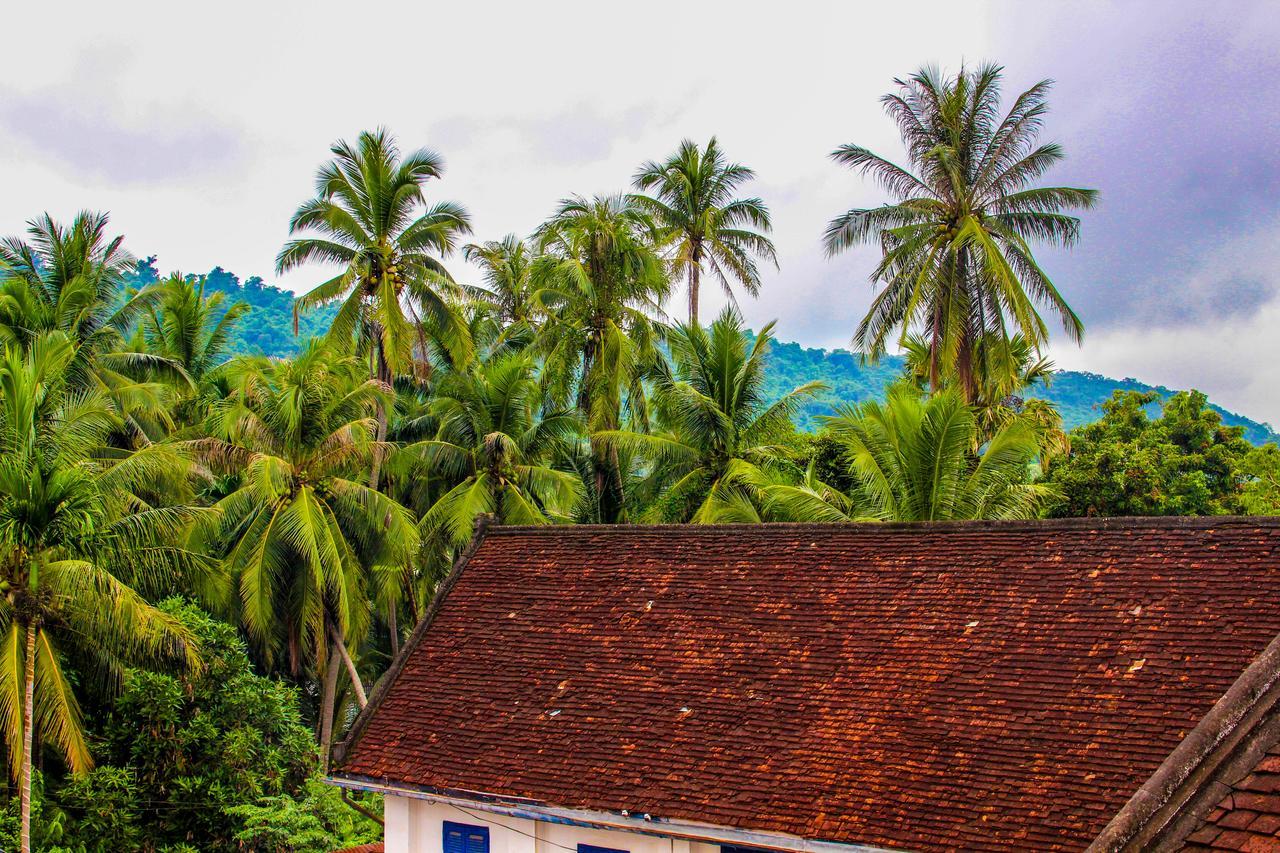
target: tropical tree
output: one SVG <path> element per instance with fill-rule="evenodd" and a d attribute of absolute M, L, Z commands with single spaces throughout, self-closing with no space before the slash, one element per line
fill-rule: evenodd
<path fill-rule="evenodd" d="M 1035 431 L 1027 424 L 1017 419 L 997 430 L 975 454 L 979 426 L 975 413 L 955 390 L 949 389 L 927 396 L 909 384 L 901 383 L 890 388 L 885 402 L 867 401 L 855 407 L 844 407 L 824 420 L 826 429 L 843 447 L 855 484 L 852 502 L 860 514 L 895 521 L 1034 518 L 1055 494 L 1052 489 L 1029 481 L 1029 469 L 1039 451 Z"/>
<path fill-rule="evenodd" d="M 664 230 L 664 242 L 670 246 L 674 277 L 686 278 L 690 326 L 698 324 L 699 285 L 704 267 L 708 267 L 732 301 L 731 281 L 740 284 L 752 297 L 758 294 L 761 282 L 756 257 L 776 263 L 775 247 L 766 235 L 772 229 L 767 205 L 759 198 L 736 198 L 738 187 L 754 178 L 752 169 L 727 161 L 714 136 L 703 149 L 686 138 L 675 153 L 662 163 L 650 161 L 641 166 L 633 180 L 637 189 L 654 195 L 638 195 L 635 200 Z"/>
<path fill-rule="evenodd" d="M 476 518 L 492 514 L 500 524 L 541 524 L 570 521 L 582 495 L 582 481 L 573 473 L 555 469 L 550 462 L 569 448 L 581 433 L 581 419 L 575 410 L 542 413 L 540 388 L 534 360 L 528 353 L 518 351 L 472 367 L 469 371 L 449 373 L 440 380 L 429 406 L 429 415 L 438 426 L 433 438 L 406 446 L 405 455 L 418 455 L 426 461 L 428 472 L 449 485 L 424 515 L 421 524 L 424 536 L 442 541 L 456 550 L 470 538 Z"/>
<path fill-rule="evenodd" d="M 1266 478 L 1275 478 L 1275 469 L 1265 462 L 1277 460 L 1275 449 L 1254 448 L 1243 436 L 1243 427 L 1226 425 L 1201 391 L 1180 392 L 1163 401 L 1157 392 L 1117 391 L 1102 406 L 1102 418 L 1072 431 L 1070 454 L 1049 470 L 1046 478 L 1064 497 L 1051 513 L 1063 517 L 1239 514 L 1245 512 L 1274 513 L 1278 510 L 1257 499 L 1264 495 Z"/>
<path fill-rule="evenodd" d="M 357 359 L 328 350 L 320 341 L 312 341 L 292 362 L 244 357 L 228 367 L 231 396 L 214 406 L 201 450 L 215 469 L 241 472 L 239 487 L 214 505 L 220 516 L 210 544 L 218 547 L 237 589 L 240 618 L 267 660 L 274 664 L 283 652 L 288 671 L 297 677 L 308 667 L 324 682 L 320 722 L 322 754 L 327 756 L 333 728 L 339 661 L 345 667 L 360 705 L 366 697 L 351 649 L 367 632 L 371 599 L 381 591 L 393 596 L 402 566 L 413 557 L 419 540 L 413 517 L 400 504 L 361 481 L 361 473 L 388 448 L 376 440 L 378 405 L 388 403 L 386 387 L 365 377 Z"/>
<path fill-rule="evenodd" d="M 429 372 L 428 337 L 436 339 L 456 358 L 465 360 L 470 349 L 465 326 L 453 303 L 457 287 L 440 259 L 452 252 L 461 236 L 471 231 L 468 213 L 457 203 L 443 202 L 427 206 L 423 185 L 443 173 L 443 161 L 437 153 L 424 148 L 402 157 L 392 137 L 383 129 L 362 133 L 354 147 L 341 140 L 330 148 L 335 159 L 318 169 L 315 198 L 301 205 L 290 220 L 290 233 L 304 235 L 288 242 L 277 257 L 277 271 L 282 273 L 311 262 L 340 264 L 342 271 L 295 301 L 295 313 L 340 300 L 328 337 L 345 345 L 357 337 L 370 356 L 370 375 L 389 386 L 394 376 L 410 371 Z M 378 441 L 386 437 L 387 412 L 379 405 L 376 415 Z M 379 480 L 375 466 L 372 482 Z"/>
<path fill-rule="evenodd" d="M 475 301 L 490 306 L 495 310 L 500 321 L 507 325 L 521 324 L 529 326 L 534 323 L 537 312 L 531 273 L 535 254 L 524 241 L 512 233 L 499 241 L 489 241 L 482 244 L 468 244 L 462 248 L 465 260 L 480 266 L 485 283 L 485 288 L 472 288 L 469 292 Z"/>
<path fill-rule="evenodd" d="M 644 389 L 640 381 L 641 370 L 655 359 L 661 306 L 669 292 L 669 281 L 655 247 L 656 231 L 652 221 L 631 197 L 615 195 L 588 200 L 580 197 L 569 198 L 535 234 L 541 253 L 533 268 L 537 302 L 548 312 L 539 344 L 545 358 L 544 380 L 550 397 L 558 406 L 574 398 L 592 434 L 621 428 L 624 403 L 643 420 Z M 616 453 L 597 444 L 593 437 L 590 482 L 594 507 L 593 517 L 608 523 L 623 517 L 623 473 Z"/>
<path fill-rule="evenodd" d="M 1044 468 L 1069 451 L 1069 444 L 1060 413 L 1050 400 L 1025 398 L 1038 386 L 1048 389 L 1056 372 L 1054 362 L 1038 353 L 1021 334 L 1009 337 L 987 334 L 976 340 L 975 351 L 988 368 L 971 403 L 979 424 L 976 447 L 1014 419 L 1022 419 L 1037 435 L 1040 465 Z M 906 377 L 922 390 L 930 388 L 930 342 L 922 335 L 912 334 L 903 339 Z M 939 389 L 956 385 L 954 378 L 944 374 L 939 379 Z"/>
<path fill-rule="evenodd" d="M 145 287 L 130 295 L 124 293 L 126 277 L 133 269 L 136 261 L 123 249 L 123 237 L 108 235 L 109 217 L 103 213 L 80 212 L 69 226 L 60 224 L 46 214 L 29 222 L 26 239 L 11 237 L 0 239 L 0 342 L 26 348 L 44 332 L 61 331 L 73 344 L 73 360 L 67 377 L 78 386 L 92 386 L 109 391 L 137 384 L 131 379 L 146 370 L 172 369 L 167 360 L 150 354 L 128 351 L 124 344 L 129 330 L 158 297 L 155 287 Z"/>
<path fill-rule="evenodd" d="M 77 346 L 65 332 L 53 330 L 30 338 L 25 349 L 9 345 L 0 358 L 0 721 L 12 776 L 21 782 L 21 850 L 30 851 L 32 757 L 36 736 L 54 747 L 74 773 L 87 771 L 93 764 L 85 738 L 75 686 L 88 680 L 109 688 L 118 684 L 125 664 L 168 662 L 188 666 L 199 662 L 190 632 L 171 616 L 152 607 L 135 588 L 140 584 L 154 587 L 193 569 L 200 561 L 177 545 L 192 517 L 182 507 L 151 505 L 141 495 L 187 474 L 187 461 L 171 446 L 154 446 L 136 453 L 106 447 L 108 439 L 122 423 L 109 396 L 79 387 Z"/>
<path fill-rule="evenodd" d="M 854 345 L 876 356 L 885 351 L 892 333 L 919 332 L 929 343 L 929 383 L 936 388 L 945 374 L 955 374 L 966 401 L 975 402 L 986 376 L 995 370 L 978 344 L 984 337 L 1020 334 L 1037 353 L 1048 339 L 1048 329 L 1036 306 L 1043 305 L 1060 319 L 1067 338 L 1079 342 L 1084 326 L 1033 256 L 1031 245 L 1035 240 L 1068 247 L 1077 241 L 1080 222 L 1063 211 L 1091 208 L 1098 196 L 1094 190 L 1033 184 L 1064 156 L 1059 144 L 1037 144 L 1051 81 L 1042 81 L 1018 96 L 1007 114 L 1000 118 L 1001 67 L 989 64 L 948 77 L 929 67 L 898 83 L 899 91 L 881 99 L 900 130 L 912 171 L 855 144 L 842 145 L 831 155 L 836 161 L 875 178 L 892 197 L 892 202 L 878 207 L 852 209 L 830 222 L 824 240 L 829 255 L 872 240 L 878 241 L 884 254 L 871 279 L 883 285 L 856 331 Z"/>
<path fill-rule="evenodd" d="M 652 514 L 659 521 L 707 523 L 760 521 L 771 488 L 799 477 L 784 439 L 794 432 L 790 417 L 799 406 L 826 388 L 819 382 L 805 383 L 769 405 L 764 395 L 765 358 L 773 338 L 773 323 L 768 324 L 749 342 L 739 315 L 730 305 L 708 329 L 696 324 L 678 326 L 668 337 L 674 369 L 664 363 L 652 372 L 653 404 L 659 429 L 651 433 L 617 430 L 597 432 L 597 440 L 626 447 L 652 462 L 647 474 L 647 490 L 654 495 Z"/>
<path fill-rule="evenodd" d="M 226 293 L 218 292 L 206 295 L 206 277 L 190 277 L 175 272 L 156 286 L 156 299 L 142 319 L 141 331 L 147 350 L 162 355 L 170 360 L 192 386 L 197 386 L 217 367 L 227 360 L 231 333 L 239 321 L 249 310 L 248 303 L 238 302 L 226 305 Z"/>

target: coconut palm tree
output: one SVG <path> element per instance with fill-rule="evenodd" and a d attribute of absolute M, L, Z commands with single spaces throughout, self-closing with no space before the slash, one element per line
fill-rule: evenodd
<path fill-rule="evenodd" d="M 860 514 L 896 521 L 923 521 L 961 519 L 1033 519 L 1054 492 L 1046 487 L 1028 482 L 1030 466 L 1038 453 L 1037 437 L 1030 425 L 1016 419 L 995 432 L 977 454 L 974 450 L 979 427 L 974 411 L 954 389 L 947 389 L 928 396 L 906 382 L 891 387 L 884 403 L 869 401 L 856 406 L 839 408 L 834 416 L 824 418 L 825 426 L 844 447 L 857 485 L 857 493 L 851 497 Z"/>
<path fill-rule="evenodd" d="M 226 306 L 226 293 L 218 292 L 206 295 L 206 277 L 190 277 L 175 272 L 157 285 L 157 299 L 143 316 L 140 330 L 148 350 L 169 358 L 191 384 L 196 387 L 216 368 L 227 360 L 231 334 L 239 321 L 249 310 L 249 305 L 241 301 Z"/>
<path fill-rule="evenodd" d="M 898 165 L 856 144 L 843 145 L 831 155 L 836 161 L 875 178 L 893 199 L 880 207 L 851 209 L 830 222 L 824 238 L 828 255 L 874 240 L 881 245 L 883 256 L 871 279 L 883 285 L 856 331 L 854 345 L 878 357 L 894 333 L 920 332 L 929 343 L 929 383 L 937 388 L 945 374 L 955 373 L 966 400 L 974 402 L 991 367 L 976 346 L 983 337 L 1020 334 L 1037 353 L 1047 341 L 1048 329 L 1036 306 L 1042 305 L 1058 317 L 1069 340 L 1080 341 L 1083 325 L 1032 254 L 1035 241 L 1068 247 L 1077 241 L 1080 222 L 1065 211 L 1092 208 L 1098 193 L 1089 189 L 1035 186 L 1035 182 L 1064 157 L 1060 145 L 1037 143 L 1051 82 L 1043 80 L 1017 97 L 1009 111 L 1000 119 L 1000 66 L 984 65 L 949 78 L 929 67 L 898 83 L 899 91 L 881 99 L 902 134 L 911 170 Z"/>
<path fill-rule="evenodd" d="M 245 357 L 227 367 L 230 398 L 215 405 L 208 424 L 209 438 L 199 443 L 207 459 L 217 469 L 242 472 L 238 488 L 214 505 L 220 517 L 216 531 L 205 531 L 211 546 L 218 548 L 237 587 L 240 616 L 250 636 L 273 665 L 283 653 L 288 671 L 296 677 L 309 668 L 325 682 L 320 721 L 322 754 L 327 757 L 332 733 L 338 663 L 345 667 L 360 705 L 366 698 L 350 647 L 364 639 L 369 623 L 370 601 L 384 587 L 393 587 L 402 567 L 417 550 L 418 534 L 413 518 L 400 504 L 364 483 L 361 474 L 387 447 L 376 441 L 376 409 L 389 395 L 384 385 L 363 377 L 364 368 L 354 357 L 330 352 L 320 341 L 312 341 L 291 362 Z"/>
<path fill-rule="evenodd" d="M 661 306 L 669 292 L 669 281 L 655 246 L 656 232 L 652 221 L 631 197 L 619 196 L 567 199 L 535 235 L 541 254 L 531 270 L 536 285 L 535 300 L 547 313 L 539 344 L 545 357 L 544 382 L 553 401 L 560 405 L 575 397 L 591 434 L 621 428 L 624 400 L 636 414 L 645 401 L 640 369 L 655 359 Z M 612 522 L 623 518 L 623 476 L 616 454 L 593 444 L 590 481 L 596 520 Z"/>
<path fill-rule="evenodd" d="M 424 535 L 441 539 L 455 550 L 467 542 L 479 515 L 493 515 L 500 524 L 543 524 L 569 521 L 582 496 L 582 481 L 573 473 L 554 469 L 550 462 L 576 441 L 581 433 L 581 420 L 576 411 L 541 412 L 541 394 L 535 362 L 528 352 L 515 352 L 442 377 L 429 405 L 429 416 L 438 426 L 434 437 L 405 447 L 405 454 L 423 457 L 429 472 L 450 485 L 424 514 L 421 524 Z"/>
<path fill-rule="evenodd" d="M 13 775 L 21 789 L 21 850 L 30 851 L 32 754 L 37 736 L 54 747 L 74 773 L 92 767 L 75 690 L 91 685 L 117 685 L 125 666 L 166 661 L 191 667 L 199 662 L 191 635 L 178 621 L 151 606 L 136 590 L 138 583 L 155 585 L 194 568 L 200 561 L 177 545 L 192 517 L 186 509 L 148 504 L 143 493 L 187 474 L 186 460 L 174 448 L 162 446 L 131 454 L 105 447 L 121 421 L 109 396 L 78 387 L 76 344 L 64 331 L 35 334 L 24 348 L 9 345 L 0 357 L 0 726 Z"/>
<path fill-rule="evenodd" d="M 736 198 L 738 187 L 756 176 L 750 168 L 726 160 L 714 136 L 703 149 L 686 138 L 675 153 L 662 163 L 650 161 L 641 166 L 633 180 L 637 189 L 654 195 L 638 195 L 635 201 L 661 226 L 672 250 L 671 260 L 674 276 L 686 278 L 690 325 L 697 325 L 700 283 L 704 267 L 708 267 L 732 301 L 731 281 L 739 284 L 752 296 L 758 295 L 761 282 L 755 258 L 759 257 L 776 264 L 775 248 L 766 235 L 771 229 L 768 208 L 760 198 Z"/>
<path fill-rule="evenodd" d="M 10 237 L 0 240 L 0 341 L 25 347 L 44 332 L 61 331 L 74 343 L 74 361 L 69 368 L 69 378 L 79 386 L 95 385 L 100 390 L 131 384 L 129 377 L 147 369 L 172 371 L 172 365 L 160 356 L 126 351 L 125 336 L 142 314 L 158 300 L 158 289 L 152 285 L 130 295 L 124 294 L 126 278 L 136 261 L 123 249 L 123 237 L 108 235 L 109 217 L 103 213 L 80 212 L 69 226 L 60 224 L 46 214 L 29 222 L 26 239 Z"/>
<path fill-rule="evenodd" d="M 1008 338 L 989 334 L 978 339 L 974 347 L 980 361 L 988 366 L 988 372 L 979 387 L 972 405 L 979 424 L 975 450 L 1005 425 L 1020 418 L 1035 431 L 1040 449 L 1039 461 L 1045 468 L 1056 458 L 1069 452 L 1069 441 L 1059 412 L 1051 401 L 1040 399 L 1026 399 L 1025 395 L 1037 386 L 1049 387 L 1057 370 L 1054 362 L 1038 353 L 1023 336 L 1016 334 Z M 930 361 L 929 341 L 922 336 L 913 334 L 904 339 L 905 371 L 908 379 L 923 390 L 929 387 Z M 943 375 L 940 387 L 945 388 L 955 384 Z"/>
<path fill-rule="evenodd" d="M 767 324 L 751 342 L 747 340 L 741 318 L 730 305 L 707 330 L 699 325 L 679 326 L 668 337 L 674 369 L 664 364 L 652 373 L 654 407 L 659 429 L 651 433 L 616 430 L 598 432 L 597 441 L 624 446 L 651 461 L 646 489 L 653 497 L 654 521 L 703 523 L 760 521 L 770 488 L 795 478 L 789 451 L 780 443 L 793 429 L 790 418 L 799 406 L 826 388 L 821 382 L 808 382 L 769 404 L 764 396 L 765 357 L 773 338 L 773 323 Z"/>
<path fill-rule="evenodd" d="M 495 309 L 500 320 L 507 325 L 523 324 L 527 326 L 534 324 L 537 308 L 533 300 L 534 291 L 531 274 L 534 254 L 525 242 L 512 233 L 499 241 L 489 241 L 482 244 L 468 244 L 463 247 L 463 258 L 481 267 L 486 287 L 472 289 L 471 293 L 474 299 Z"/>
<path fill-rule="evenodd" d="M 424 191 L 426 181 L 442 176 L 443 162 L 437 153 L 423 148 L 402 157 L 392 137 L 384 129 L 362 133 L 354 147 L 341 140 L 331 147 L 334 160 L 318 169 L 315 198 L 301 205 L 290 220 L 290 233 L 302 235 L 288 242 L 277 257 L 277 271 L 282 273 L 310 262 L 339 264 L 343 270 L 295 301 L 295 313 L 340 300 L 341 304 L 329 332 L 330 339 L 347 345 L 356 336 L 370 356 L 370 375 L 388 386 L 396 375 L 415 369 L 428 373 L 428 336 L 438 339 L 455 359 L 465 360 L 470 350 L 465 325 L 452 303 L 457 287 L 440 259 L 452 253 L 459 238 L 472 230 L 467 212 L 457 203 L 443 202 L 427 206 Z M 387 412 L 377 408 L 378 441 L 386 439 Z"/>
<path fill-rule="evenodd" d="M 175 272 L 157 285 L 157 300 L 143 315 L 132 342 L 133 349 L 158 355 L 168 360 L 171 364 L 178 395 L 172 406 L 175 421 L 188 426 L 202 420 L 205 413 L 200 400 L 216 392 L 212 386 L 216 369 L 227 361 L 231 333 L 250 308 L 242 302 L 226 305 L 226 294 L 218 291 L 206 296 L 205 277 L 189 277 Z"/>

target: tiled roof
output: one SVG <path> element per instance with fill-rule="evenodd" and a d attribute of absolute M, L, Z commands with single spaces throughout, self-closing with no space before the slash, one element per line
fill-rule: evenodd
<path fill-rule="evenodd" d="M 1247 776 L 1235 783 L 1217 806 L 1206 817 L 1202 824 L 1185 839 L 1185 851 L 1280 851 L 1280 747 L 1273 747 Z"/>
<path fill-rule="evenodd" d="M 384 846 L 383 842 L 374 842 L 344 849 L 339 851 L 334 851 L 334 853 L 384 853 Z"/>
<path fill-rule="evenodd" d="M 554 806 L 638 813 L 821 839 L 913 849 L 1083 849 L 1280 630 L 1280 520 L 1122 520 L 1064 522 L 909 525 L 493 528 L 486 536 L 357 725 L 339 773 L 398 784 L 526 798 Z"/>

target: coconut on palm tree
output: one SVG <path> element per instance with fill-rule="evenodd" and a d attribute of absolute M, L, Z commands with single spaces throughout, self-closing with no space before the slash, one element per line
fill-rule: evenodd
<path fill-rule="evenodd" d="M 752 169 L 727 161 L 714 136 L 703 149 L 687 138 L 666 161 L 644 163 L 633 179 L 637 190 L 653 194 L 636 196 L 637 203 L 658 223 L 670 248 L 674 276 L 686 279 L 690 326 L 698 323 L 699 290 L 703 272 L 709 270 L 732 301 L 734 282 L 753 296 L 758 295 L 761 283 L 756 257 L 776 263 L 775 247 L 766 235 L 772 227 L 767 206 L 758 198 L 737 198 L 738 187 L 756 177 Z"/>
<path fill-rule="evenodd" d="M 178 621 L 151 606 L 137 590 L 137 585 L 161 585 L 198 565 L 200 560 L 179 546 L 193 515 L 185 508 L 152 504 L 142 495 L 190 472 L 185 458 L 171 446 L 155 446 L 139 452 L 127 452 L 105 446 L 122 421 L 109 396 L 78 387 L 76 344 L 62 331 L 38 333 L 24 349 L 9 345 L 0 356 L 0 726 L 13 775 L 21 789 L 21 851 L 30 851 L 32 753 L 38 739 L 51 745 L 74 773 L 92 767 L 76 694 L 79 688 L 117 684 L 125 666 L 166 662 L 189 666 L 199 661 L 192 637 Z"/>
<path fill-rule="evenodd" d="M 240 472 L 240 486 L 217 503 L 218 529 L 207 533 L 210 547 L 218 549 L 236 586 L 240 618 L 267 660 L 273 663 L 283 657 L 287 671 L 296 676 L 312 670 L 324 683 L 320 721 L 322 752 L 327 758 L 332 733 L 339 666 L 346 669 L 358 702 L 363 706 L 365 695 L 352 648 L 366 635 L 372 602 L 382 594 L 395 596 L 402 568 L 416 553 L 418 537 L 413 517 L 400 504 L 368 485 L 365 476 L 373 459 L 388 449 L 377 440 L 376 409 L 389 395 L 384 385 L 365 377 L 363 365 L 353 357 L 332 352 L 314 340 L 290 362 L 246 357 L 227 367 L 231 396 L 213 406 L 208 437 L 199 443 L 207 459 L 217 469 Z"/>
<path fill-rule="evenodd" d="M 728 306 L 708 330 L 699 325 L 679 326 L 668 337 L 674 367 L 661 365 L 652 373 L 654 411 L 659 428 L 650 433 L 616 430 L 598 432 L 596 440 L 629 448 L 651 462 L 644 487 L 652 495 L 655 521 L 704 523 L 761 521 L 771 488 L 796 478 L 797 472 L 783 441 L 792 430 L 790 418 L 799 406 L 826 388 L 821 382 L 808 382 L 769 404 L 764 395 L 765 358 L 772 339 L 773 322 L 768 324 L 749 342 L 739 314 Z"/>
<path fill-rule="evenodd" d="M 975 454 L 979 425 L 974 411 L 953 388 L 927 395 L 907 382 L 892 386 L 884 402 L 868 401 L 856 406 L 838 409 L 836 415 L 824 418 L 825 427 L 843 447 L 856 485 L 849 504 L 858 515 L 896 521 L 1035 518 L 1054 492 L 1045 486 L 1029 482 L 1030 468 L 1039 451 L 1036 433 L 1029 424 L 1017 419 L 999 428 Z"/>
<path fill-rule="evenodd" d="M 669 280 L 655 246 L 657 235 L 654 224 L 632 197 L 618 196 L 567 199 L 535 235 L 542 253 L 534 264 L 535 299 L 546 313 L 539 344 L 544 356 L 544 383 L 552 400 L 561 405 L 575 398 L 591 433 L 621 428 L 625 402 L 637 414 L 645 398 L 640 371 L 655 358 L 661 306 L 669 292 Z M 593 442 L 590 479 L 596 520 L 612 522 L 623 518 L 623 476 L 617 455 Z"/>
<path fill-rule="evenodd" d="M 277 257 L 277 271 L 282 273 L 311 262 L 338 264 L 342 271 L 295 300 L 295 313 L 333 302 L 341 303 L 328 335 L 344 347 L 356 338 L 370 357 L 370 375 L 386 385 L 402 373 L 429 371 L 428 353 L 431 341 L 438 341 L 455 359 L 466 360 L 471 346 L 452 297 L 457 288 L 442 261 L 471 229 L 468 215 L 460 205 L 446 201 L 427 206 L 424 187 L 429 180 L 442 176 L 443 162 L 437 153 L 423 148 L 402 157 L 392 137 L 383 129 L 361 134 L 355 147 L 341 140 L 330 148 L 335 159 L 318 169 L 315 198 L 301 205 L 290 220 L 290 233 L 301 235 L 288 242 Z M 379 441 L 385 439 L 387 414 L 380 406 L 377 415 Z"/>
<path fill-rule="evenodd" d="M 1037 186 L 1036 181 L 1064 157 L 1059 144 L 1038 143 L 1050 82 L 1044 80 L 1019 95 L 1001 119 L 1000 66 L 984 65 L 949 78 L 929 67 L 898 83 L 899 91 L 881 99 L 901 134 L 911 168 L 900 166 L 856 144 L 843 145 L 831 155 L 836 161 L 875 178 L 893 199 L 879 207 L 851 209 L 830 222 L 824 238 L 828 255 L 874 240 L 884 253 L 871 279 L 882 286 L 855 333 L 855 346 L 876 356 L 885 351 L 893 334 L 920 333 L 929 343 L 929 383 L 937 387 L 945 374 L 955 374 L 966 400 L 973 402 L 992 367 L 977 344 L 985 337 L 1020 334 L 1037 353 L 1046 343 L 1049 332 L 1038 305 L 1057 316 L 1068 339 L 1079 341 L 1084 325 L 1033 256 L 1032 243 L 1069 246 L 1078 240 L 1080 222 L 1066 212 L 1093 206 L 1098 194 L 1092 189 Z"/>

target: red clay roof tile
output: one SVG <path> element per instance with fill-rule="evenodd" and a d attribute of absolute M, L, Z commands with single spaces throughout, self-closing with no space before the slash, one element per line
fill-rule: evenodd
<path fill-rule="evenodd" d="M 557 806 L 638 813 L 831 840 L 926 850 L 1084 847 L 1280 630 L 1280 520 L 1131 520 L 1087 522 L 927 525 L 495 528 L 488 532 L 396 677 L 360 722 L 339 773 L 433 789 L 456 789 L 530 799 Z M 1207 827 L 1195 837 L 1216 845 L 1249 838 L 1246 831 Z M 1256 807 L 1271 808 L 1273 794 L 1258 790 Z"/>

